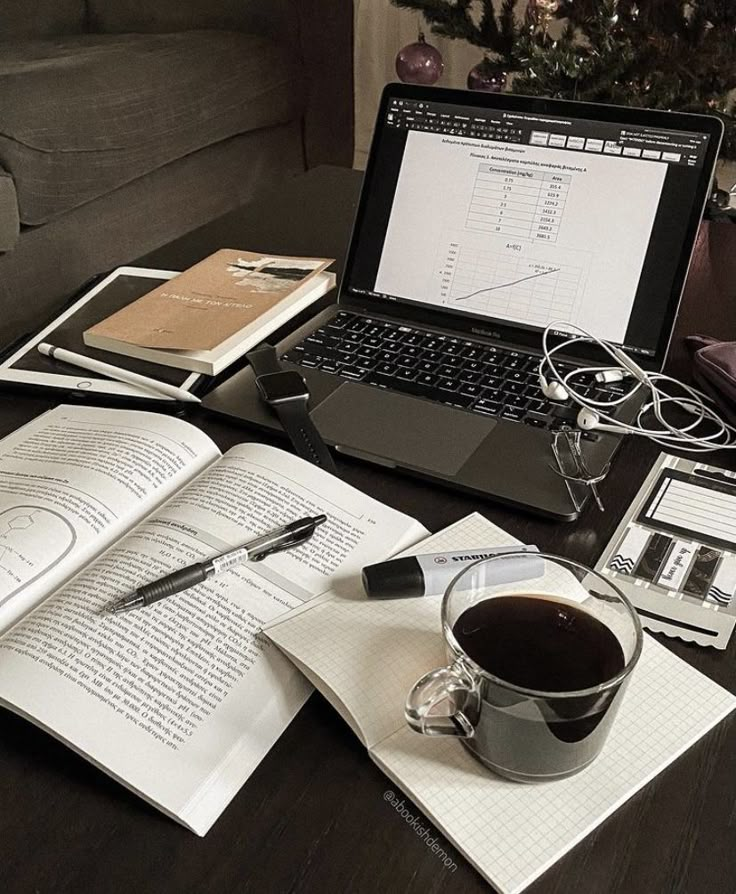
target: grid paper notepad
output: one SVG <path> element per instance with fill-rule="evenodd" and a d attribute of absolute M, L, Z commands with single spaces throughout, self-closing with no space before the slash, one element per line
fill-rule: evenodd
<path fill-rule="evenodd" d="M 433 821 L 489 882 L 505 894 L 520 892 L 639 789 L 736 707 L 736 698 L 646 635 L 642 657 L 633 675 L 603 752 L 590 767 L 569 779 L 523 786 L 495 775 L 473 758 L 457 739 L 422 737 L 407 728 L 402 717 L 405 697 L 418 676 L 445 662 L 440 626 L 440 597 L 376 602 L 355 598 L 336 598 L 278 622 L 267 631 L 272 640 L 298 663 L 357 731 L 375 762 Z M 517 542 L 479 515 L 471 516 L 408 551 L 415 553 L 511 544 Z"/>
<path fill-rule="evenodd" d="M 265 629 L 269 637 L 298 664 L 303 671 L 345 718 L 345 705 L 349 715 L 346 719 L 364 744 L 369 747 L 404 725 L 403 706 L 410 687 L 426 671 L 445 663 L 443 644 L 439 632 L 441 596 L 409 600 L 367 600 L 358 582 L 352 598 L 329 598 L 285 616 Z M 470 547 L 508 546 L 519 543 L 478 514 L 474 514 L 404 551 L 401 555 L 448 551 Z"/>

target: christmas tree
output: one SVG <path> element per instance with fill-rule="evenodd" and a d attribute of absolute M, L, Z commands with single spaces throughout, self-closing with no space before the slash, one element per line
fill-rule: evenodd
<path fill-rule="evenodd" d="M 419 11 L 434 34 L 466 41 L 484 51 L 482 61 L 470 72 L 468 87 L 502 89 L 508 74 L 511 92 L 568 99 L 715 114 L 723 120 L 726 130 L 722 155 L 736 158 L 736 123 L 733 92 L 736 88 L 736 0 L 534 0 L 426 0 L 390 0 L 395 6 Z"/>

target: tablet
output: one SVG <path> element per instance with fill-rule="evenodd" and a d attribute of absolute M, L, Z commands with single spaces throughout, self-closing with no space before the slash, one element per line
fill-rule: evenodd
<path fill-rule="evenodd" d="M 59 316 L 39 332 L 28 339 L 0 363 L 0 383 L 24 384 L 105 395 L 169 401 L 173 399 L 81 369 L 40 354 L 37 348 L 39 343 L 46 342 L 176 386 L 189 391 L 202 379 L 202 375 L 91 348 L 85 345 L 82 337 L 85 330 L 178 274 L 174 271 L 125 266 L 116 269 L 76 300 Z"/>

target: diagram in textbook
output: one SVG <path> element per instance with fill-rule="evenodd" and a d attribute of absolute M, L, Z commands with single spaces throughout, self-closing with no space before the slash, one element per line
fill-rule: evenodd
<path fill-rule="evenodd" d="M 52 569 L 71 551 L 77 539 L 76 532 L 67 519 L 53 509 L 31 505 L 17 505 L 0 511 L 0 606 Z"/>

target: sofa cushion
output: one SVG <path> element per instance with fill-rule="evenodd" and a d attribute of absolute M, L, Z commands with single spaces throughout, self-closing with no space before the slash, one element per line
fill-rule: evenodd
<path fill-rule="evenodd" d="M 0 170 L 0 253 L 11 250 L 15 246 L 20 230 L 16 191 L 12 178 L 7 172 Z"/>
<path fill-rule="evenodd" d="M 295 43 L 298 24 L 298 4 L 304 0 L 197 0 L 87 0 L 89 30 L 104 33 L 120 33 L 175 32 L 196 29 L 236 30 L 278 37 L 282 42 Z"/>
<path fill-rule="evenodd" d="M 299 121 L 238 135 L 179 159 L 42 226 L 24 229 L 13 251 L 0 255 L 0 350 L 24 332 L 37 331 L 60 310 L 71 294 L 92 276 L 126 263 L 250 201 L 255 191 L 304 170 Z M 172 269 L 180 269 L 189 255 L 196 261 L 228 242 L 222 228 L 211 227 L 206 236 L 199 234 L 182 246 L 176 262 L 171 254 Z M 277 245 L 278 226 L 274 221 L 271 227 L 258 227 L 266 248 Z M 232 234 L 232 223 L 225 229 Z"/>
<path fill-rule="evenodd" d="M 289 121 L 297 115 L 299 91 L 288 53 L 266 38 L 236 32 L 194 31 L 170 34 L 83 35 L 0 45 L 0 93 L 5 100 L 0 122 L 0 164 L 14 176 L 22 224 L 40 224 L 185 155 L 234 135 Z"/>
<path fill-rule="evenodd" d="M 53 35 L 80 33 L 86 30 L 86 0 L 0 0 L 0 40 L 12 37 L 43 37 Z"/>

